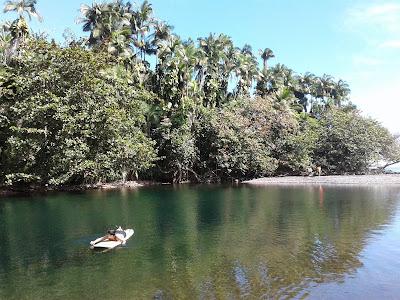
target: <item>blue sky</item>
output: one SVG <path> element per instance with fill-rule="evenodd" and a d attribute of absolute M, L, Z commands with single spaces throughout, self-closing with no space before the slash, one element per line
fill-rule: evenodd
<path fill-rule="evenodd" d="M 325 0 L 321 1 L 311 0 L 255 0 L 239 1 L 217 0 L 152 0 L 156 17 L 165 21 L 174 26 L 174 31 L 184 38 L 205 36 L 211 33 L 224 33 L 231 36 L 237 46 L 242 46 L 246 43 L 250 44 L 254 51 L 267 47 L 271 48 L 276 56 L 270 63 L 283 63 L 301 73 L 309 71 L 317 75 L 326 73 L 348 81 L 352 90 L 351 100 L 367 115 L 376 118 L 392 131 L 400 133 L 400 0 Z M 32 27 L 36 30 L 44 31 L 58 40 L 62 40 L 62 32 L 69 27 L 79 36 L 83 34 L 76 20 L 79 16 L 79 8 L 82 3 L 90 4 L 92 1 L 76 0 L 38 0 L 38 9 L 44 18 L 43 24 L 32 20 Z M 2 19 L 15 17 L 3 15 Z"/>

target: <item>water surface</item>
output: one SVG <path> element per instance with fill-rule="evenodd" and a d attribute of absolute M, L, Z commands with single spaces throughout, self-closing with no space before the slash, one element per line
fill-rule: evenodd
<path fill-rule="evenodd" d="M 0 199 L 0 299 L 239 299 L 301 298 L 320 299 L 396 299 L 400 293 L 400 187 L 358 187 L 310 186 L 306 187 L 184 186 L 144 188 L 132 191 L 92 192 L 69 194 L 50 194 L 39 196 Z M 125 247 L 104 253 L 94 252 L 88 248 L 88 242 L 103 234 L 108 226 L 121 225 L 135 229 L 135 234 Z"/>

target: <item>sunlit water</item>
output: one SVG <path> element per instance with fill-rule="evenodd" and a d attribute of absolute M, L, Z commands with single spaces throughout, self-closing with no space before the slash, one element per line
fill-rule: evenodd
<path fill-rule="evenodd" d="M 52 194 L 22 198 L 0 199 L 0 299 L 265 299 L 287 298 L 336 299 L 399 299 L 400 292 L 400 187 L 258 187 L 184 186 L 143 188 L 135 191 L 91 192 L 75 194 Z M 135 234 L 125 247 L 102 253 L 90 250 L 88 243 L 103 233 L 110 226 L 119 225 L 134 228 Z"/>

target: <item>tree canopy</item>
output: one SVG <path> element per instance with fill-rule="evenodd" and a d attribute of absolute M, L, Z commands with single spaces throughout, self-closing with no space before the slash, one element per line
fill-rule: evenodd
<path fill-rule="evenodd" d="M 36 1 L 6 1 L 4 12 L 15 11 L 19 16 L 14 22 L 1 24 L 0 33 L 0 183 L 13 185 L 22 184 L 59 185 L 141 178 L 168 182 L 199 181 L 223 181 L 281 174 L 304 174 L 308 168 L 320 166 L 325 174 L 365 173 L 376 161 L 384 161 L 388 164 L 400 161 L 400 147 L 394 136 L 374 120 L 363 117 L 350 100 L 350 88 L 345 81 L 325 74 L 318 76 L 311 73 L 300 74 L 281 63 L 273 65 L 269 63 L 276 55 L 269 47 L 259 51 L 259 58 L 254 54 L 250 45 L 236 47 L 231 38 L 223 34 L 213 34 L 193 40 L 183 40 L 173 32 L 173 27 L 153 17 L 153 6 L 145 0 L 140 6 L 123 1 L 112 1 L 81 6 L 81 22 L 84 35 L 80 38 L 69 37 L 63 45 L 32 32 L 24 16 L 41 18 L 36 8 Z"/>

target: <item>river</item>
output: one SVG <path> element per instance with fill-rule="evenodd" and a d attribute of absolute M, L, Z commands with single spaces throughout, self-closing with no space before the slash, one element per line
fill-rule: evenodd
<path fill-rule="evenodd" d="M 0 299 L 265 299 L 289 298 L 330 299 L 398 299 L 400 292 L 400 187 L 278 186 L 257 187 L 247 186 L 211 186 L 162 186 L 141 188 L 136 190 L 94 191 L 79 193 L 60 193 L 0 199 Z M 103 253 L 89 249 L 89 242 L 104 233 L 107 229 L 115 224 L 134 229 L 135 233 L 126 246 Z"/>

